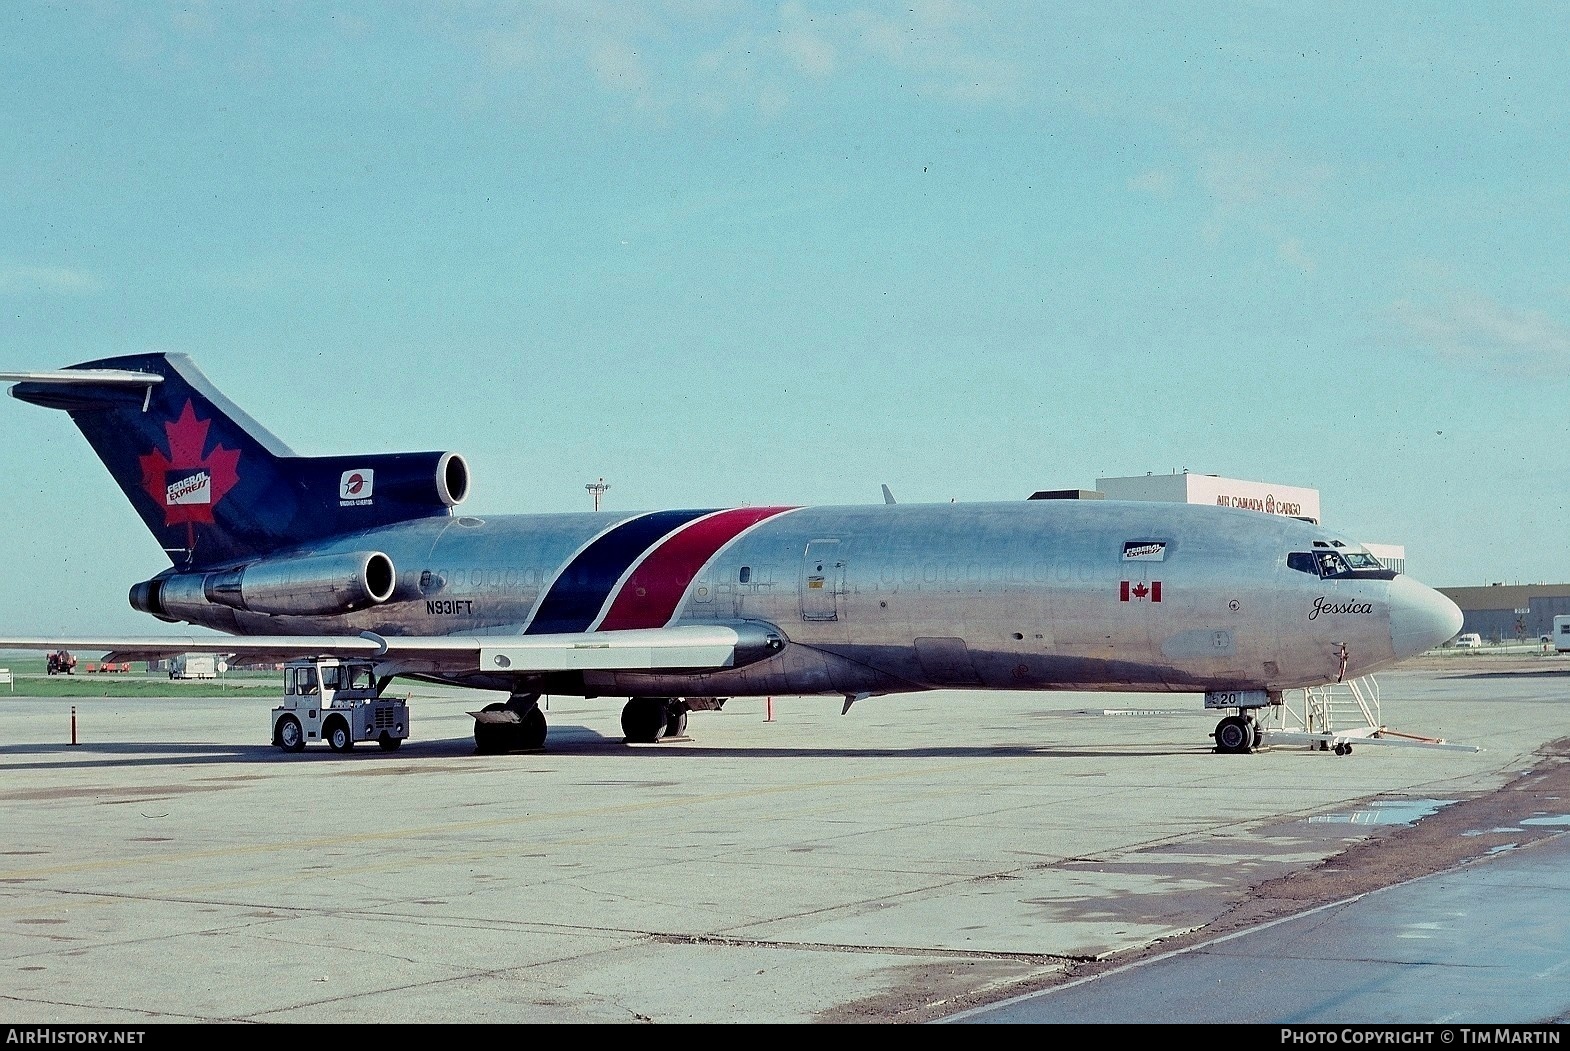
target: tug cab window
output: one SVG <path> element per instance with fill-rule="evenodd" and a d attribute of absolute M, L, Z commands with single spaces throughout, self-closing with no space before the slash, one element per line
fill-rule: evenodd
<path fill-rule="evenodd" d="M 288 669 L 286 673 L 286 687 L 285 691 L 287 695 L 315 695 L 318 691 L 318 685 L 315 667 L 294 667 Z"/>

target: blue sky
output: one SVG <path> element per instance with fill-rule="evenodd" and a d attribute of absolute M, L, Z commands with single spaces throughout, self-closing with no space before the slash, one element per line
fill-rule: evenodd
<path fill-rule="evenodd" d="M 183 351 L 244 408 L 302 454 L 456 449 L 471 461 L 475 514 L 588 509 L 587 483 L 604 476 L 606 508 L 878 502 L 885 482 L 902 502 L 1007 500 L 1120 475 L 1191 470 L 1320 489 L 1326 524 L 1368 541 L 1405 544 L 1411 574 L 1435 586 L 1570 580 L 1570 559 L 1556 529 L 1565 520 L 1570 222 L 1570 8 L 1561 3 L 1379 5 L 922 2 L 849 5 L 733 2 L 111 3 L 0 4 L 0 371 L 52 368 L 121 352 Z M 6 630 L 108 632 L 159 628 L 126 604 L 126 588 L 167 564 L 65 415 L 0 400 L 0 541 L 8 555 Z"/>

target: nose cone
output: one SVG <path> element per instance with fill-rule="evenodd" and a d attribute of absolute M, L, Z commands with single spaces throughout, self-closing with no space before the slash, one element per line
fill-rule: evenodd
<path fill-rule="evenodd" d="M 1456 635 L 1462 627 L 1463 615 L 1458 606 L 1444 595 L 1401 574 L 1390 582 L 1389 602 L 1392 648 L 1398 659 L 1421 653 L 1440 645 Z"/>

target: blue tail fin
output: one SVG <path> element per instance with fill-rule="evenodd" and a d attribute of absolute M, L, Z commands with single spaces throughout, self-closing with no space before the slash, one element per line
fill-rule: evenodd
<path fill-rule="evenodd" d="M 300 457 L 221 394 L 185 355 L 160 353 L 100 359 L 52 373 L 18 374 L 10 395 L 24 401 L 66 411 L 174 563 L 184 569 L 239 562 L 326 537 L 401 521 L 448 514 L 467 494 L 469 470 L 458 454 L 437 452 L 380 454 L 352 457 Z"/>

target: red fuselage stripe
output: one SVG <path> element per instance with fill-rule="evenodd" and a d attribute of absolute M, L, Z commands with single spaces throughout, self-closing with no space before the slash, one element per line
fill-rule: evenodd
<path fill-rule="evenodd" d="M 749 507 L 722 511 L 685 526 L 661 542 L 639 563 L 613 600 L 597 630 L 614 630 L 664 626 L 669 623 L 693 578 L 719 549 L 756 524 L 793 508 L 789 507 Z"/>

